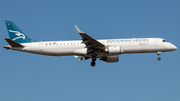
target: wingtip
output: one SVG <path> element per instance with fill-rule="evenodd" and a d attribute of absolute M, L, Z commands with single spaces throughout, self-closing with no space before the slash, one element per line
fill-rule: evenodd
<path fill-rule="evenodd" d="M 80 33 L 85 33 L 83 32 L 75 25 L 75 27 L 79 34 Z"/>

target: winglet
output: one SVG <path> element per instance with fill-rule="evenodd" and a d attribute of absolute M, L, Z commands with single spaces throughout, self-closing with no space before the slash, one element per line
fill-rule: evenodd
<path fill-rule="evenodd" d="M 16 42 L 11 40 L 12 39 L 5 38 L 5 39 L 9 44 L 11 47 L 24 47 L 24 46 Z"/>
<path fill-rule="evenodd" d="M 79 34 L 80 33 L 84 33 L 86 32 L 82 32 L 75 24 L 75 27 Z"/>

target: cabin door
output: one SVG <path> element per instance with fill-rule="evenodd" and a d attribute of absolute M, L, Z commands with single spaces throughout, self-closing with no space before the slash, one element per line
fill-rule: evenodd
<path fill-rule="evenodd" d="M 40 43 L 39 46 L 39 50 L 42 51 L 43 49 L 43 43 Z"/>
<path fill-rule="evenodd" d="M 159 44 L 157 39 L 155 39 L 154 42 L 155 47 L 158 47 Z"/>

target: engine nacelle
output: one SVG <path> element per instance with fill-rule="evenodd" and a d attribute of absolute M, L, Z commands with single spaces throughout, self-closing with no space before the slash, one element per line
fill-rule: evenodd
<path fill-rule="evenodd" d="M 102 57 L 100 60 L 106 61 L 107 63 L 118 62 L 119 60 L 119 59 L 118 55 L 114 55 L 116 56 L 112 56 Z"/>
<path fill-rule="evenodd" d="M 119 55 L 121 52 L 121 48 L 118 46 L 112 46 L 108 47 L 105 51 L 106 53 L 107 51 L 109 55 Z"/>

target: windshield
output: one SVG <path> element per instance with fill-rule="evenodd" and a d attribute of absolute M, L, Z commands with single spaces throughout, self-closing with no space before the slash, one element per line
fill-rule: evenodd
<path fill-rule="evenodd" d="M 166 42 L 167 42 L 169 41 L 163 40 L 161 41 Z"/>

